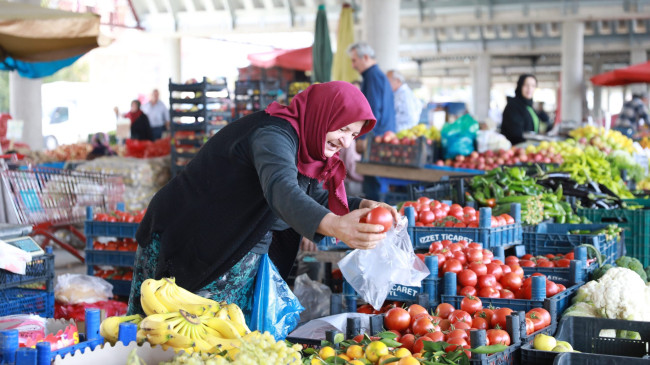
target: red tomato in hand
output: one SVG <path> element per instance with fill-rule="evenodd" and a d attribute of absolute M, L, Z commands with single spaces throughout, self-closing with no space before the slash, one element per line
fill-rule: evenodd
<path fill-rule="evenodd" d="M 390 211 L 383 207 L 379 206 L 372 209 L 366 216 L 366 222 L 369 224 L 383 225 L 384 229 L 382 233 L 388 231 L 394 223 L 393 217 Z"/>
<path fill-rule="evenodd" d="M 461 304 L 461 310 L 466 312 L 470 314 L 470 316 L 472 315 L 481 309 L 482 309 L 482 302 L 479 298 L 472 296 L 467 296 L 462 299 Z"/>
<path fill-rule="evenodd" d="M 399 307 L 395 307 L 387 311 L 384 320 L 384 324 L 387 330 L 404 331 L 410 326 L 411 318 L 408 312 L 404 309 Z"/>

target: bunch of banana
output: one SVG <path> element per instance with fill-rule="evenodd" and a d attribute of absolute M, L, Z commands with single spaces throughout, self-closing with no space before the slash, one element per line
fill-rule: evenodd
<path fill-rule="evenodd" d="M 175 284 L 174 278 L 164 278 L 160 280 L 148 279 L 143 282 L 141 286 L 141 305 L 146 315 L 167 313 L 174 312 L 179 312 L 181 309 L 189 313 L 197 315 L 208 314 L 214 315 L 220 310 L 220 304 L 216 301 L 199 296 Z"/>
<path fill-rule="evenodd" d="M 141 322 L 142 318 L 139 314 L 128 316 L 118 316 L 110 317 L 106 319 L 101 323 L 100 328 L 100 335 L 107 341 L 112 344 L 116 343 L 118 339 L 119 329 L 120 324 L 124 322 L 129 322 L 133 323 L 137 325 Z"/>

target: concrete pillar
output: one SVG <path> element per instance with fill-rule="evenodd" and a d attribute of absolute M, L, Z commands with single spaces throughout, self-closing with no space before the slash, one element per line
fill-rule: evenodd
<path fill-rule="evenodd" d="M 361 39 L 366 41 L 375 51 L 377 61 L 380 68 L 384 71 L 397 68 L 399 61 L 399 53 L 400 15 L 400 0 L 364 0 L 362 8 L 363 35 Z"/>
<path fill-rule="evenodd" d="M 595 121 L 597 125 L 602 126 L 603 124 L 603 112 L 604 108 L 602 104 L 603 88 L 597 85 L 593 85 L 593 91 L 594 95 L 593 104 L 593 116 Z M 592 67 L 593 75 L 599 75 L 602 71 L 602 61 L 598 60 L 593 63 Z"/>
<path fill-rule="evenodd" d="M 579 21 L 567 21 L 562 24 L 561 58 L 561 117 L 562 123 L 570 122 L 577 123 L 582 123 L 582 105 L 584 97 L 583 92 L 583 73 L 584 23 Z"/>
<path fill-rule="evenodd" d="M 22 141 L 28 144 L 32 150 L 42 150 L 44 146 L 44 142 L 42 134 L 42 108 L 41 91 L 42 79 L 30 79 L 19 76 L 17 72 L 14 71 L 9 74 L 10 96 L 10 113 L 13 119 L 23 121 L 23 126 Z"/>
<path fill-rule="evenodd" d="M 647 54 L 649 50 L 642 48 L 638 49 L 632 49 L 630 55 L 630 64 L 632 65 L 647 62 L 648 60 Z M 630 84 L 629 86 L 632 93 L 639 93 L 648 91 L 648 85 L 645 83 L 640 83 L 636 84 Z"/>
<path fill-rule="evenodd" d="M 481 121 L 486 120 L 489 114 L 491 82 L 491 56 L 487 54 L 480 54 L 472 66 L 471 74 L 472 80 L 472 100 L 471 111 L 476 120 Z"/>
<path fill-rule="evenodd" d="M 182 83 L 181 74 L 181 37 L 171 37 L 166 40 L 168 51 L 168 58 L 169 76 L 173 82 L 178 83 Z"/>
<path fill-rule="evenodd" d="M 22 121 L 23 125 L 22 142 L 27 143 L 34 150 L 42 150 L 44 145 L 42 133 L 42 114 L 41 87 L 42 83 L 41 79 L 31 79 L 23 78 L 16 72 L 10 72 L 9 79 L 9 89 L 10 113 L 13 119 Z M 33 5 L 40 5 L 40 0 L 17 0 L 16 2 Z"/>

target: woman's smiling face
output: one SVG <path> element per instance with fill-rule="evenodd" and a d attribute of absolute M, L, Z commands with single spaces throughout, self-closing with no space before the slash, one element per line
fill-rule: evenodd
<path fill-rule="evenodd" d="M 324 154 L 327 159 L 333 156 L 343 148 L 348 148 L 351 144 L 353 139 L 359 135 L 366 121 L 357 121 L 337 130 L 329 132 L 326 135 L 324 149 Z"/>

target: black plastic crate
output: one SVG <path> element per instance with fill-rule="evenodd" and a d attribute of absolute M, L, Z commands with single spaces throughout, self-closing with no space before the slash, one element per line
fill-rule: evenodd
<path fill-rule="evenodd" d="M 420 184 L 411 184 L 409 187 L 409 200 L 416 200 L 421 197 L 425 197 L 440 201 L 447 200 L 461 205 L 465 205 L 465 194 L 467 185 L 465 179 L 461 178 L 459 179 L 445 180 L 432 183 Z"/>
<path fill-rule="evenodd" d="M 650 364 L 650 359 L 641 359 L 617 356 L 603 355 L 597 355 L 581 353 L 574 353 L 571 352 L 567 353 L 561 353 L 556 356 L 553 362 L 554 365 L 646 365 Z"/>
<path fill-rule="evenodd" d="M 108 282 L 113 285 L 113 294 L 119 296 L 128 297 L 130 294 L 132 281 L 128 280 L 124 280 L 104 279 Z"/>
<path fill-rule="evenodd" d="M 15 287 L 22 285 L 51 280 L 54 278 L 54 254 L 47 254 L 33 257 L 31 262 L 27 263 L 25 275 L 16 274 L 6 270 L 0 269 L 0 290 Z"/>
<path fill-rule="evenodd" d="M 646 322 L 642 322 L 613 319 L 578 317 L 565 317 L 560 321 L 558 330 L 555 336 L 556 340 L 565 341 L 572 345 L 575 350 L 582 352 L 586 361 L 591 364 L 609 364 L 609 362 L 599 362 L 606 357 L 600 355 L 613 355 L 619 358 L 619 362 L 641 358 L 649 355 L 648 348 L 650 344 L 650 325 Z M 559 353 L 547 351 L 536 350 L 529 344 L 522 346 L 522 364 L 552 365 Z M 624 339 L 600 337 L 600 332 L 605 329 L 625 330 L 639 332 L 641 340 Z"/>

